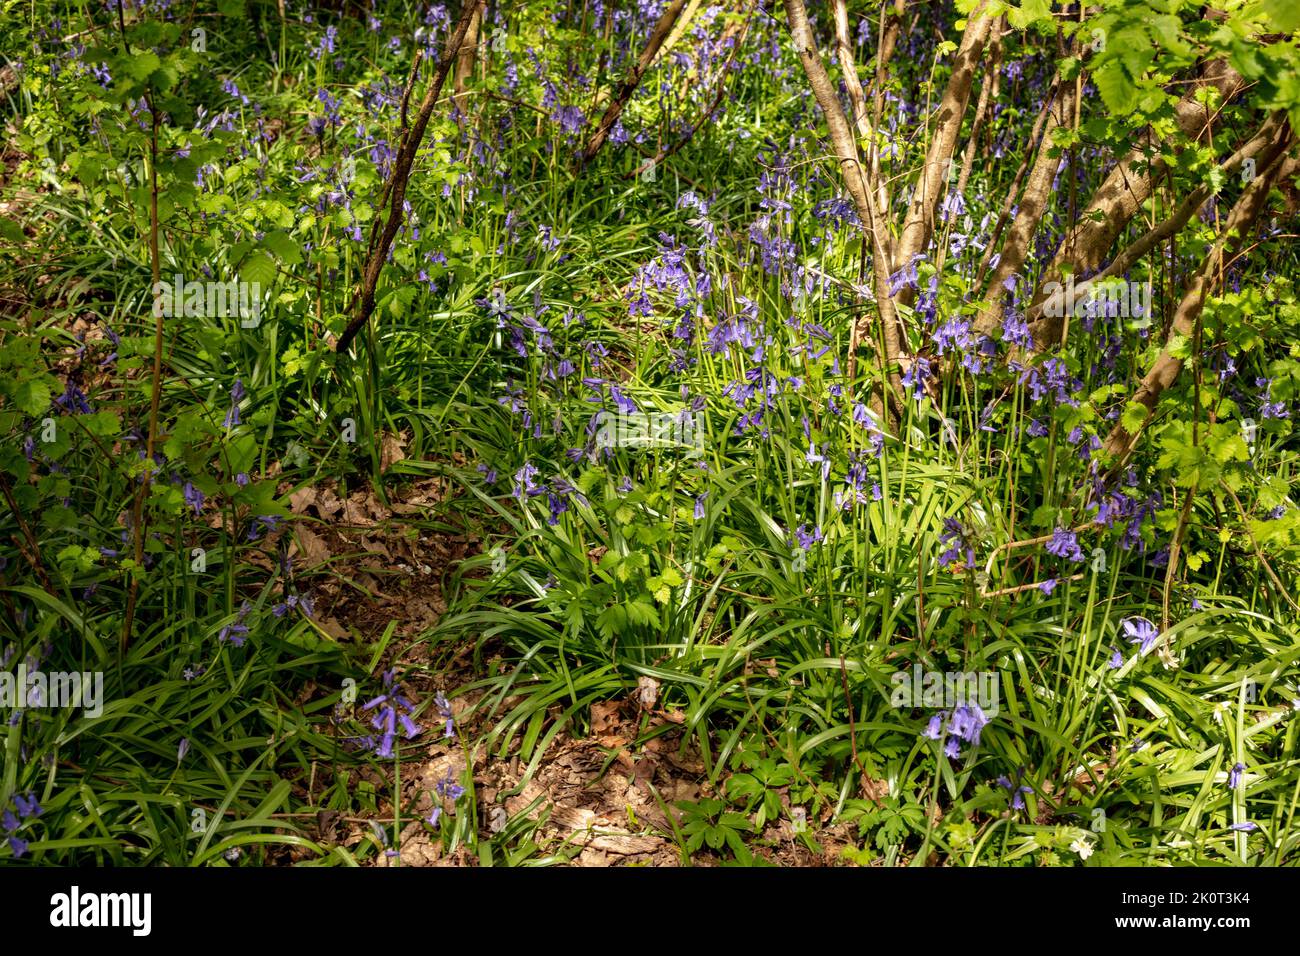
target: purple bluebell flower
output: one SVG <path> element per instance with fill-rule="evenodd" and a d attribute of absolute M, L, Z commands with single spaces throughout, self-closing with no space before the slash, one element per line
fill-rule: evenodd
<path fill-rule="evenodd" d="M 191 481 L 186 481 L 183 487 L 183 495 L 184 501 L 192 507 L 196 516 L 201 514 L 205 498 L 203 492 L 193 485 Z"/>
<path fill-rule="evenodd" d="M 251 610 L 251 606 L 248 601 L 244 601 L 234 621 L 224 626 L 218 634 L 218 643 L 223 643 L 228 640 L 234 647 L 242 647 L 249 633 L 249 629 L 243 622 Z"/>
<path fill-rule="evenodd" d="M 932 740 L 938 740 L 942 738 L 943 734 L 943 724 L 945 715 L 942 713 L 932 715 L 926 727 L 921 733 L 922 737 Z"/>
<path fill-rule="evenodd" d="M 1051 539 L 1046 546 L 1046 550 L 1051 554 L 1073 562 L 1083 562 L 1084 556 L 1078 542 L 1076 533 L 1066 529 L 1057 527 L 1054 531 Z"/>
<path fill-rule="evenodd" d="M 1143 617 L 1134 616 L 1121 620 L 1121 626 L 1131 644 L 1140 644 L 1140 654 L 1146 654 L 1154 644 L 1160 632 L 1152 622 Z"/>
<path fill-rule="evenodd" d="M 916 358 L 912 365 L 904 374 L 901 379 L 902 384 L 912 389 L 914 399 L 920 403 L 926 396 L 925 386 L 927 381 L 931 376 L 931 362 L 923 356 Z"/>
<path fill-rule="evenodd" d="M 400 723 L 406 739 L 412 739 L 420 733 L 420 729 L 409 716 L 414 710 L 413 704 L 399 692 L 396 686 L 395 669 L 390 669 L 382 674 L 383 693 L 368 702 L 361 708 L 363 712 L 377 710 L 371 722 L 373 727 L 382 733 L 375 750 L 375 755 L 384 758 L 392 757 L 397 728 Z"/>
<path fill-rule="evenodd" d="M 434 701 L 434 705 L 440 717 L 445 721 L 444 736 L 447 740 L 454 736 L 454 719 L 452 709 L 450 703 L 443 693 L 440 691 L 435 694 Z"/>
<path fill-rule="evenodd" d="M 983 728 L 990 722 L 978 703 L 968 703 L 957 706 L 954 710 L 948 728 L 950 734 L 973 745 L 978 745 Z"/>
<path fill-rule="evenodd" d="M 241 380 L 237 379 L 230 391 L 231 407 L 224 421 L 224 427 L 228 430 L 241 424 L 240 415 L 240 403 L 246 394 Z"/>
<path fill-rule="evenodd" d="M 796 528 L 795 533 L 799 546 L 803 551 L 807 552 L 811 549 L 812 545 L 823 540 L 823 534 L 820 526 L 816 526 L 812 533 L 806 532 L 807 524 L 801 524 Z"/>
<path fill-rule="evenodd" d="M 940 543 L 948 547 L 938 558 L 941 567 L 948 568 L 956 563 L 963 563 L 969 568 L 975 565 L 975 554 L 969 539 L 969 532 L 956 518 L 948 517 L 943 520 L 944 531 L 940 538 Z"/>
<path fill-rule="evenodd" d="M 448 766 L 444 777 L 436 782 L 435 789 L 438 795 L 445 799 L 457 800 L 466 792 L 464 787 L 457 783 L 452 773 L 452 768 Z"/>

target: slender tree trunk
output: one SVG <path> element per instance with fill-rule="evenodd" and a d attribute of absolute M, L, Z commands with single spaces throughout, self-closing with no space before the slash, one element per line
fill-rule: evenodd
<path fill-rule="evenodd" d="M 456 105 L 456 110 L 459 115 L 466 114 L 466 97 L 467 83 L 471 79 L 477 56 L 482 17 L 482 8 L 473 3 L 474 11 L 463 41 L 456 55 L 453 87 L 454 91 L 453 99 Z"/>
<path fill-rule="evenodd" d="M 1004 298 L 1003 284 L 1022 269 L 1051 195 L 1054 181 L 1061 162 L 1061 153 L 1053 150 L 1053 136 L 1057 129 L 1071 121 L 1074 115 L 1076 86 L 1067 82 L 1060 85 L 1060 95 L 1053 101 L 1035 160 L 1019 202 L 1016 216 L 1001 247 L 1001 254 L 981 297 L 991 305 L 976 321 L 975 330 L 990 336 L 1001 324 Z"/>
<path fill-rule="evenodd" d="M 1191 192 L 1165 220 L 1150 229 L 1127 247 L 1101 272 L 1089 279 L 1075 282 L 1074 293 L 1076 300 L 1088 294 L 1091 289 L 1106 280 L 1124 274 L 1161 242 L 1181 232 L 1196 212 L 1211 195 L 1210 186 L 1204 185 Z M 1280 111 L 1271 115 L 1257 133 L 1218 166 L 1225 175 L 1231 175 L 1239 169 L 1244 160 L 1253 157 L 1275 141 L 1285 117 Z M 1038 321 L 1046 305 L 1051 304 L 1065 308 L 1059 295 L 1045 300 L 1025 313 L 1032 329 L 1042 327 Z"/>
<path fill-rule="evenodd" d="M 643 76 L 670 35 L 688 0 L 672 0 L 659 19 L 638 59 L 624 80 L 617 94 L 606 110 L 600 122 L 580 155 L 581 164 L 586 164 L 598 153 L 629 100 L 639 85 Z"/>
<path fill-rule="evenodd" d="M 948 179 L 948 172 L 969 99 L 972 83 L 995 18 L 984 15 L 986 0 L 982 0 L 970 16 L 953 64 L 952 73 L 939 105 L 934 132 L 896 248 L 894 266 L 900 269 L 925 250 L 931 239 L 939 202 Z M 910 290 L 905 290 L 905 301 L 911 299 Z"/>
<path fill-rule="evenodd" d="M 882 238 L 883 226 L 874 207 L 850 125 L 827 73 L 809 24 L 803 0 L 783 0 L 794 44 L 815 97 L 826 118 L 833 147 L 839 160 L 845 183 L 852 199 L 862 227 L 873 248 L 872 262 L 875 281 L 875 300 L 881 325 L 881 337 L 884 354 L 881 361 L 888 399 L 880 402 L 881 409 L 892 405 L 896 413 L 901 413 L 902 391 L 899 362 L 903 346 L 893 301 L 888 292 L 888 262 Z M 851 362 L 853 350 L 860 338 L 860 324 L 855 320 L 850 344 Z"/>
<path fill-rule="evenodd" d="M 342 354 L 366 324 L 374 308 L 377 284 L 393 240 L 404 216 L 404 203 L 407 185 L 415 157 L 422 142 L 430 119 L 451 67 L 461 49 L 473 18 L 479 14 L 485 0 L 469 0 L 465 6 L 452 36 L 449 40 L 437 72 L 422 101 L 412 126 L 406 127 L 407 106 L 419 63 L 418 58 L 402 103 L 402 134 L 392 172 L 381 199 L 380 208 L 386 199 L 389 207 L 387 217 L 376 216 L 369 245 L 370 256 L 354 301 L 354 316 L 337 342 L 336 351 Z"/>
<path fill-rule="evenodd" d="M 1294 175 L 1300 166 L 1295 159 L 1285 159 L 1284 155 L 1295 139 L 1289 129 L 1283 129 L 1263 155 L 1260 172 L 1246 188 L 1232 209 L 1213 246 L 1192 278 L 1174 314 L 1169 335 L 1191 340 L 1211 288 L 1222 269 L 1224 255 L 1240 247 L 1264 207 L 1269 190 L 1277 179 Z M 1174 384 L 1182 370 L 1185 360 L 1170 353 L 1170 339 L 1166 339 L 1165 347 L 1142 380 L 1131 401 L 1145 407 L 1148 420 L 1164 392 Z M 1103 446 L 1105 453 L 1120 463 L 1129 455 L 1142 431 L 1141 427 L 1131 432 L 1120 422 L 1113 427 Z"/>
<path fill-rule="evenodd" d="M 1122 159 L 1105 179 L 1062 242 L 1056 255 L 1041 277 L 1032 306 L 1039 306 L 1046 295 L 1042 288 L 1049 282 L 1060 282 L 1068 266 L 1071 273 L 1077 277 L 1095 271 L 1106 257 L 1118 237 L 1151 194 L 1155 177 L 1163 172 L 1165 164 L 1157 157 L 1148 160 L 1148 148 L 1135 147 Z M 1199 141 L 1211 131 L 1217 118 L 1201 101 L 1198 92 L 1206 86 L 1219 90 L 1226 102 L 1244 88 L 1245 80 L 1224 64 L 1212 64 L 1195 88 L 1175 106 L 1177 123 L 1184 133 Z M 1034 332 L 1035 341 L 1046 349 L 1058 344 L 1065 326 L 1064 317 L 1044 317 Z M 1148 132 L 1145 138 L 1149 143 L 1154 134 Z"/>

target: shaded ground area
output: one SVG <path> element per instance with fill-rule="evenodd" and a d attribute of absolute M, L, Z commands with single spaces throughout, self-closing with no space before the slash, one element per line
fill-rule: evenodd
<path fill-rule="evenodd" d="M 426 527 L 449 493 L 442 478 L 408 483 L 384 505 L 366 488 L 344 494 L 330 481 L 294 492 L 290 498 L 296 519 L 267 538 L 263 559 L 269 564 L 283 541 L 301 574 L 309 574 L 320 627 L 338 640 L 374 641 L 392 623 L 398 636 L 382 667 L 396 667 L 411 699 L 426 700 L 441 692 L 449 696 L 460 739 L 445 739 L 438 712 L 431 708 L 422 715 L 417 761 L 403 760 L 401 839 L 376 858 L 375 866 L 476 866 L 478 857 L 464 846 L 450 853 L 424 821 L 440 801 L 446 814 L 471 812 L 469 805 L 439 798 L 438 781 L 463 778 L 467 759 L 472 761 L 475 822 L 482 842 L 524 817 L 539 824 L 525 827 L 538 855 L 582 866 L 678 866 L 684 861 L 669 813 L 680 823 L 679 802 L 714 796 L 703 762 L 683 736 L 684 713 L 660 709 L 657 684 L 646 678 L 623 699 L 593 705 L 588 736 L 576 736 L 571 722 L 552 738 L 530 766 L 520 757 L 518 740 L 503 757 L 485 743 L 495 722 L 521 697 L 494 702 L 481 690 L 462 690 L 477 678 L 472 644 L 437 652 L 415 638 L 432 628 L 448 607 L 443 584 L 457 564 L 481 550 L 471 534 L 430 533 Z M 768 824 L 754 848 L 767 861 L 784 865 L 826 865 L 838 862 L 840 849 L 852 843 L 851 826 L 822 828 L 809 820 L 809 831 L 823 851 L 816 854 L 797 838 L 788 815 Z M 348 771 L 350 788 L 368 782 L 383 799 L 373 819 L 322 811 L 315 825 L 317 838 L 353 849 L 378 839 L 376 827 L 393 827 L 391 774 L 363 768 Z M 487 653 L 479 667 L 490 672 L 510 665 L 498 650 Z M 718 859 L 706 850 L 692 855 L 694 865 L 715 865 Z M 559 703 L 548 712 L 547 729 L 563 716 Z M 472 741 L 468 757 L 459 740 Z"/>

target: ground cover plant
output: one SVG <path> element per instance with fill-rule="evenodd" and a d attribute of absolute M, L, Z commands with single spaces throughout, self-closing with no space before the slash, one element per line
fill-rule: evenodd
<path fill-rule="evenodd" d="M 543 0 L 520 4 L 265 0 L 0 0 L 4 143 L 0 173 L 0 863 L 133 865 L 1292 865 L 1299 859 L 1300 513 L 1292 499 L 1300 361 L 1296 268 L 1300 9 L 1281 0 L 847 2 L 843 0 Z"/>

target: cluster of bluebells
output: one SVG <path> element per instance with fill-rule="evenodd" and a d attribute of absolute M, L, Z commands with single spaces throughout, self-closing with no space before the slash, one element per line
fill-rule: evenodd
<path fill-rule="evenodd" d="M 1139 655 L 1145 655 L 1151 650 L 1159 636 L 1159 629 L 1149 620 L 1140 616 L 1133 616 L 1121 620 L 1121 626 L 1122 630 L 1129 643 L 1137 645 Z"/>
<path fill-rule="evenodd" d="M 391 758 L 394 754 L 393 748 L 396 740 L 399 726 L 406 740 L 414 739 L 421 730 L 411 717 L 415 708 L 411 701 L 402 694 L 396 683 L 395 669 L 389 669 L 382 674 L 383 693 L 364 704 L 361 709 L 363 713 L 375 711 L 370 724 L 379 734 L 363 738 L 366 744 L 378 758 Z"/>
<path fill-rule="evenodd" d="M 455 802 L 467 792 L 454 778 L 452 768 L 449 764 L 446 770 L 445 775 L 435 783 L 434 792 L 437 798 L 434 802 L 432 811 L 426 821 L 431 827 L 438 828 L 443 812 L 443 803 L 448 800 Z"/>
<path fill-rule="evenodd" d="M 963 566 L 969 569 L 976 565 L 973 533 L 955 517 L 948 517 L 943 520 L 944 529 L 939 542 L 945 547 L 938 559 L 940 566 L 946 569 L 955 569 Z"/>
<path fill-rule="evenodd" d="M 43 809 L 33 794 L 29 792 L 25 795 L 16 794 L 13 798 L 13 808 L 7 808 L 0 816 L 0 827 L 4 832 L 5 838 L 14 858 L 20 858 L 27 853 L 30 843 L 27 839 L 19 835 L 28 823 L 43 814 Z"/>
<path fill-rule="evenodd" d="M 1046 550 L 1050 554 L 1070 562 L 1077 563 L 1084 561 L 1084 554 L 1078 542 L 1077 534 L 1073 531 L 1057 527 L 1046 545 Z"/>
<path fill-rule="evenodd" d="M 932 715 L 926 726 L 921 732 L 922 737 L 936 741 L 946 739 L 943 752 L 948 758 L 956 760 L 962 757 L 961 745 L 964 743 L 978 747 L 982 731 L 990 721 L 978 703 L 968 702 L 954 707 L 951 712 L 945 711 Z"/>

